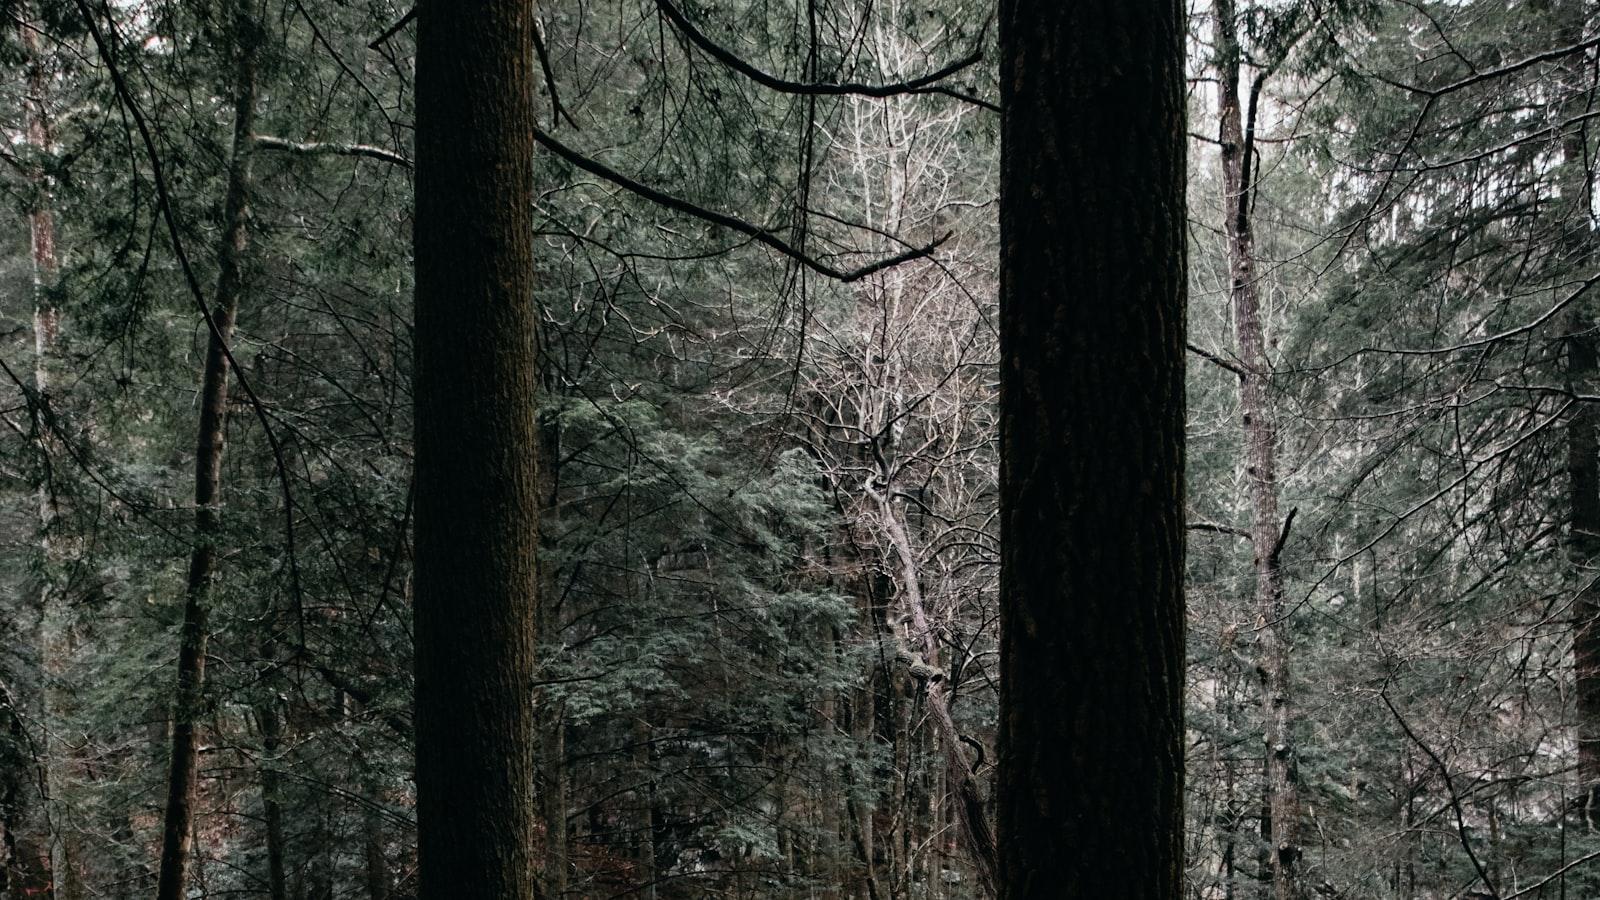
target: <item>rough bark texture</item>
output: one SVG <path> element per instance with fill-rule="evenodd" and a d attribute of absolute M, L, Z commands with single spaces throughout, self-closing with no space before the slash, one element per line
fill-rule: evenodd
<path fill-rule="evenodd" d="M 186 895 L 187 870 L 195 829 L 194 813 L 198 770 L 198 727 L 203 701 L 209 604 L 217 557 L 215 542 L 220 532 L 221 471 L 231 368 L 226 351 L 243 289 L 243 263 L 249 240 L 250 152 L 256 101 L 256 55 L 261 36 L 243 1 L 233 8 L 232 36 L 235 42 L 234 125 L 224 207 L 224 227 L 218 253 L 218 283 L 211 311 L 212 320 L 202 380 L 195 468 L 195 532 L 186 585 L 172 722 L 170 763 L 157 894 L 157 900 L 182 900 Z"/>
<path fill-rule="evenodd" d="M 1225 236 L 1230 276 L 1230 294 L 1240 370 L 1240 397 L 1247 477 L 1252 514 L 1250 534 L 1254 558 L 1257 658 L 1263 720 L 1267 857 L 1274 900 L 1292 900 L 1299 894 L 1299 802 L 1295 752 L 1291 728 L 1292 706 L 1289 665 L 1289 636 L 1283 597 L 1281 541 L 1285 525 L 1279 514 L 1276 423 L 1270 397 L 1271 363 L 1266 354 L 1251 206 L 1254 122 L 1246 123 L 1240 91 L 1241 62 L 1236 5 L 1232 0 L 1217 0 L 1215 7 L 1215 39 Z"/>
<path fill-rule="evenodd" d="M 1185 292 L 1184 9 L 1173 0 L 1001 0 L 1000 13 L 1002 128 L 1001 214 L 1001 352 L 1002 684 L 998 782 L 1001 900 L 1104 898 L 1174 900 L 1182 888 L 1184 560 L 1183 471 Z"/>
<path fill-rule="evenodd" d="M 1568 552 L 1574 567 L 1573 641 L 1578 750 L 1578 775 L 1585 821 L 1592 828 L 1600 827 L 1600 465 L 1596 410 L 1593 403 L 1577 402 L 1569 410 L 1565 430 L 1568 474 Z M 1576 54 L 1564 63 L 1562 89 L 1569 92 L 1562 102 L 1562 118 L 1573 123 L 1561 136 L 1562 165 L 1559 171 L 1562 216 L 1559 266 L 1583 278 L 1594 265 L 1592 182 L 1587 166 L 1585 114 L 1589 107 L 1592 77 L 1586 55 Z M 1592 301 L 1581 298 L 1564 319 L 1567 388 L 1578 394 L 1593 395 L 1600 370 L 1600 353 Z M 1558 41 L 1579 42 L 1585 32 L 1590 0 L 1553 0 L 1551 13 L 1558 17 Z"/>
<path fill-rule="evenodd" d="M 49 732 L 37 724 L 48 720 L 47 684 L 51 656 L 51 566 L 54 556 L 50 533 L 58 512 L 47 468 L 55 443 L 46 427 L 35 428 L 42 462 L 36 487 L 38 536 L 43 575 L 29 589 L 32 601 L 25 614 L 32 620 L 20 626 L 29 646 L 17 654 L 28 657 L 22 672 L 0 672 L 0 896 L 37 898 L 53 896 L 55 856 L 49 812 L 56 755 L 51 753 Z M 52 297 L 59 267 L 55 243 L 55 227 L 49 177 L 42 167 L 30 167 L 27 176 L 33 192 L 28 209 L 34 304 L 34 388 L 42 402 L 50 389 L 49 371 L 59 330 L 59 314 Z M 41 156 L 53 150 L 47 107 L 49 84 L 39 36 L 32 22 L 21 22 L 19 31 L 27 66 L 28 97 L 25 106 L 25 136 L 29 152 Z"/>
<path fill-rule="evenodd" d="M 421 900 L 527 900 L 535 895 L 532 852 L 539 846 L 532 751 L 538 739 L 533 704 L 538 531 L 536 314 L 532 294 L 534 6 L 531 0 L 425 0 L 418 10 L 415 173 L 415 579 L 417 798 Z"/>

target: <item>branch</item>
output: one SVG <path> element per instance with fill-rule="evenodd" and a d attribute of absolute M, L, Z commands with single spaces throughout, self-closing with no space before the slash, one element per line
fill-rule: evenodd
<path fill-rule="evenodd" d="M 1573 869 L 1600 857 L 1600 851 L 1595 851 L 1573 860 L 1542 879 L 1506 896 L 1501 900 L 1515 900 L 1540 890 Z"/>
<path fill-rule="evenodd" d="M 881 271 L 911 261 L 929 256 L 952 236 L 950 232 L 930 243 L 849 271 L 839 270 L 803 252 L 776 235 L 773 231 L 727 214 L 708 209 L 650 187 L 579 153 L 542 131 L 534 128 L 533 135 L 536 141 L 573 165 L 654 203 L 745 235 L 771 248 L 822 275 L 846 283 L 857 281 Z"/>
<path fill-rule="evenodd" d="M 380 46 L 391 38 L 417 17 L 418 9 L 414 7 L 400 19 L 367 45 L 369 49 L 377 50 Z"/>
<path fill-rule="evenodd" d="M 1498 889 L 1472 847 L 1469 839 L 1461 802 L 1452 777 L 1446 764 L 1413 730 L 1409 724 L 1390 700 L 1385 690 L 1380 692 L 1380 697 L 1404 732 L 1428 757 L 1438 768 L 1444 781 L 1456 821 L 1459 840 L 1476 872 L 1492 896 L 1498 900 L 1500 896 Z"/>
<path fill-rule="evenodd" d="M 1286 517 L 1279 535 L 1273 546 L 1269 559 L 1274 566 L 1276 564 L 1289 537 L 1293 522 L 1298 511 L 1297 507 L 1291 509 Z"/>
<path fill-rule="evenodd" d="M 1247 377 L 1248 372 L 1242 365 L 1228 360 L 1219 355 L 1206 350 L 1192 343 L 1186 343 L 1186 350 L 1216 365 L 1233 373 L 1241 378 Z"/>
<path fill-rule="evenodd" d="M 345 144 L 318 142 L 294 142 L 273 136 L 257 135 L 253 139 L 256 147 L 263 150 L 276 151 L 299 155 L 335 155 L 367 158 L 400 166 L 409 169 L 413 166 L 411 161 L 402 155 L 384 148 L 365 144 Z"/>
<path fill-rule="evenodd" d="M 1481 82 L 1512 74 L 1543 62 L 1552 61 L 1600 45 L 1600 36 L 1568 46 L 1539 53 L 1495 69 L 1475 73 L 1461 79 L 1436 88 L 1426 88 L 1378 75 L 1378 79 L 1392 86 L 1433 99 L 1452 93 Z"/>
<path fill-rule="evenodd" d="M 967 56 L 926 75 L 903 82 L 875 85 L 859 83 L 798 82 L 778 77 L 761 70 L 715 42 L 691 23 L 669 0 L 656 0 L 658 9 L 690 42 L 729 68 L 764 86 L 783 93 L 832 96 L 851 95 L 886 97 L 908 94 L 943 94 L 998 112 L 1000 108 L 997 104 L 941 86 L 936 83 L 981 61 L 981 51 L 975 50 Z"/>
<path fill-rule="evenodd" d="M 1188 530 L 1218 533 L 1247 539 L 1252 536 L 1247 530 L 1225 524 L 1206 521 L 1192 521 L 1187 524 Z"/>

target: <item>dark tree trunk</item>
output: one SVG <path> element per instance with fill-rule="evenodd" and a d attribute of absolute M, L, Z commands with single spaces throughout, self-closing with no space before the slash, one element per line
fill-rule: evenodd
<path fill-rule="evenodd" d="M 1176 900 L 1182 889 L 1184 602 L 1185 97 L 1183 60 L 1184 8 L 1174 0 L 1002 0 L 1000 10 L 1002 129 L 1001 214 L 1001 703 L 998 789 L 1001 898 Z"/>
<path fill-rule="evenodd" d="M 1569 522 L 1567 544 L 1574 570 L 1573 632 L 1579 780 L 1585 821 L 1591 828 L 1600 828 L 1600 463 L 1594 403 L 1580 401 L 1571 406 L 1566 422 Z M 1562 118 L 1573 123 L 1562 135 L 1560 253 L 1558 267 L 1578 278 L 1587 277 L 1594 263 L 1592 181 L 1587 167 L 1586 126 L 1581 120 L 1589 108 L 1592 73 L 1586 55 L 1574 54 L 1562 65 L 1563 90 L 1569 92 L 1562 102 Z M 1600 370 L 1600 356 L 1592 301 L 1585 298 L 1575 303 L 1565 320 L 1566 380 L 1568 388 L 1579 395 L 1593 395 Z M 1556 0 L 1554 14 L 1560 17 L 1558 40 L 1577 43 L 1586 32 L 1589 0 Z"/>
<path fill-rule="evenodd" d="M 1279 514 L 1276 420 L 1269 395 L 1271 368 L 1266 352 L 1252 216 L 1254 140 L 1254 121 L 1247 122 L 1241 98 L 1241 53 L 1235 0 L 1217 0 L 1214 9 L 1223 213 L 1230 278 L 1230 295 L 1240 368 L 1240 401 L 1252 519 L 1250 532 L 1254 563 L 1258 650 L 1256 663 L 1262 691 L 1265 785 L 1267 859 L 1274 900 L 1293 900 L 1299 891 L 1299 802 L 1295 750 L 1291 729 L 1292 707 L 1289 666 L 1289 637 L 1283 598 L 1281 541 L 1285 525 Z"/>
<path fill-rule="evenodd" d="M 533 700 L 537 602 L 538 476 L 536 313 L 532 295 L 534 69 L 532 0 L 424 0 L 418 11 L 415 160 L 415 488 L 416 780 L 421 900 L 528 900 L 535 895 L 533 855 L 538 843 L 532 751 L 537 739 Z"/>
<path fill-rule="evenodd" d="M 260 777 L 263 805 L 268 888 L 270 900 L 288 900 L 285 845 L 279 757 L 282 749 L 282 733 L 281 724 L 274 701 L 269 698 L 258 706 L 257 717 L 261 732 L 263 757 L 260 768 Z"/>
<path fill-rule="evenodd" d="M 204 688 L 208 616 L 220 528 L 221 471 L 231 366 L 226 352 L 243 288 L 243 262 L 248 243 L 248 206 L 251 190 L 250 151 L 256 100 L 256 51 L 261 37 L 244 1 L 235 4 L 231 26 L 235 57 L 234 87 L 234 127 L 224 209 L 224 228 L 218 254 L 218 285 L 211 311 L 214 329 L 210 331 L 201 389 L 195 475 L 195 532 L 186 587 L 172 722 L 171 751 L 157 900 L 182 900 L 186 895 L 187 871 L 195 827 L 194 816 L 198 762 L 197 737 Z"/>

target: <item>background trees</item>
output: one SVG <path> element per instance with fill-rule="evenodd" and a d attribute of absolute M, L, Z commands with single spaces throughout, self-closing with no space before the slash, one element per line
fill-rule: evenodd
<path fill-rule="evenodd" d="M 538 637 L 531 718 L 537 884 L 553 896 L 984 897 L 999 718 L 998 233 L 1000 73 L 995 10 L 968 2 L 547 2 L 536 11 L 531 290 L 539 319 L 533 438 L 539 458 Z M 306 898 L 415 896 L 413 525 L 426 492 L 414 479 L 413 351 L 442 330 L 413 331 L 414 23 L 407 7 L 373 2 L 84 3 L 4 3 L 0 170 L 8 226 L 0 236 L 0 847 L 7 896 L 148 896 L 157 884 L 172 734 L 192 712 L 195 757 L 189 891 Z M 1572 897 L 1595 891 L 1592 785 L 1590 469 L 1594 9 L 1582 1 L 1240 3 L 1189 10 L 1187 768 L 1184 888 L 1189 896 Z M 195 441 L 210 332 L 191 287 L 216 313 L 229 264 L 239 296 L 214 529 L 204 689 L 174 706 L 188 562 L 196 546 Z M 1278 516 L 1261 516 L 1246 448 L 1245 400 L 1274 417 Z M 237 137 L 240 49 L 254 53 L 254 124 Z M 1263 546 L 1278 553 L 1279 613 L 1261 604 Z M 1255 294 L 1260 346 L 1241 331 L 1244 291 Z M 1147 277 L 1165 255 L 1140 253 L 1118 269 Z M 248 215 L 227 201 L 248 159 Z M 1110 391 L 1155 375 L 1106 371 Z M 230 228 L 243 228 L 249 249 L 229 263 Z M 1298 813 L 1272 810 L 1288 776 Z M 1272 685 L 1295 713 L 1273 722 Z M 1041 699 L 1059 683 L 1011 685 Z M 1292 872 L 1274 848 L 1297 845 Z"/>

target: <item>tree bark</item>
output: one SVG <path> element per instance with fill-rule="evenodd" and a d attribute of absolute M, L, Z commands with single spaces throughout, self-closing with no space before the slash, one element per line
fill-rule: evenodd
<path fill-rule="evenodd" d="M 536 313 L 532 293 L 534 70 L 532 0 L 423 0 L 417 15 L 415 186 L 415 495 L 416 775 L 420 900 L 527 900 L 535 896 L 533 854 L 538 844 L 532 751 L 537 738 L 533 704 L 537 604 L 538 476 Z"/>
<path fill-rule="evenodd" d="M 1001 202 L 1001 690 L 998 791 L 1001 900 L 1100 898 L 1175 900 L 1182 891 L 1184 615 L 1185 104 L 1183 54 L 1185 11 L 1175 0 L 1001 0 L 1000 13 L 1002 125 Z"/>
<path fill-rule="evenodd" d="M 1234 326 L 1240 366 L 1240 397 L 1248 483 L 1252 513 L 1251 540 L 1254 559 L 1256 626 L 1258 645 L 1257 671 L 1261 682 L 1264 747 L 1268 858 L 1274 900 L 1292 900 L 1299 895 L 1299 802 L 1294 743 L 1291 730 L 1292 700 L 1289 666 L 1289 637 L 1283 598 L 1281 539 L 1286 525 L 1280 516 L 1276 458 L 1277 438 L 1275 417 L 1270 398 L 1271 363 L 1266 354 L 1252 216 L 1254 140 L 1254 121 L 1246 122 L 1241 96 L 1241 56 L 1235 0 L 1215 0 L 1215 41 L 1218 91 L 1223 212 Z"/>
<path fill-rule="evenodd" d="M 251 138 L 254 124 L 257 85 L 256 58 L 261 35 L 245 1 L 238 0 L 232 10 L 234 124 L 224 207 L 224 226 L 218 253 L 218 278 L 202 380 L 195 471 L 195 510 L 194 535 L 186 586 L 172 723 L 170 764 L 157 895 L 157 900 L 183 900 L 186 894 L 187 871 L 195 827 L 198 756 L 198 728 L 203 700 L 210 595 L 215 574 L 220 521 L 221 471 L 231 368 L 227 352 L 244 284 L 243 264 L 250 236 L 248 226 L 251 179 Z"/>
<path fill-rule="evenodd" d="M 32 601 L 25 614 L 32 619 L 24 628 L 36 669 L 24 678 L 10 679 L 13 692 L 0 697 L 0 717 L 6 725 L 0 732 L 0 829 L 0 889 L 7 897 L 53 897 L 58 838 L 52 831 L 48 806 L 54 797 L 55 764 L 48 725 L 31 732 L 27 722 L 49 722 L 48 672 L 52 657 L 52 565 L 55 555 L 50 533 L 57 516 L 55 493 L 49 478 L 50 457 L 55 443 L 42 417 L 35 419 L 41 473 L 35 483 L 40 575 L 30 590 Z M 58 333 L 59 314 L 52 296 L 59 270 L 49 176 L 41 166 L 30 166 L 27 176 L 32 190 L 27 214 L 30 236 L 34 309 L 33 318 L 35 347 L 33 388 L 42 404 L 49 390 L 49 373 Z M 53 150 L 47 108 L 49 85 L 42 49 L 33 23 L 24 21 L 18 27 L 26 63 L 25 140 L 30 151 L 42 157 Z"/>
<path fill-rule="evenodd" d="M 285 843 L 281 789 L 281 781 L 278 771 L 282 746 L 282 730 L 274 699 L 269 698 L 260 704 L 256 713 L 261 733 L 263 757 L 260 769 L 269 896 L 271 900 L 288 900 Z"/>
<path fill-rule="evenodd" d="M 1600 456 L 1595 404 L 1579 400 L 1569 409 L 1565 430 L 1568 476 L 1568 516 L 1567 550 L 1574 569 L 1573 639 L 1579 787 L 1584 820 L 1591 829 L 1600 828 Z M 1561 101 L 1563 119 L 1574 122 L 1561 135 L 1562 164 L 1559 170 L 1561 220 L 1558 265 L 1561 271 L 1585 278 L 1594 264 L 1592 180 L 1587 168 L 1586 126 L 1579 119 L 1588 110 L 1591 74 L 1587 57 L 1577 53 L 1562 66 L 1563 88 L 1570 93 Z M 1579 300 L 1565 318 L 1566 384 L 1576 394 L 1593 395 L 1600 370 L 1600 345 L 1594 332 L 1597 326 L 1591 301 Z M 1558 17 L 1558 40 L 1578 42 L 1586 31 L 1589 0 L 1555 0 L 1553 13 Z"/>

